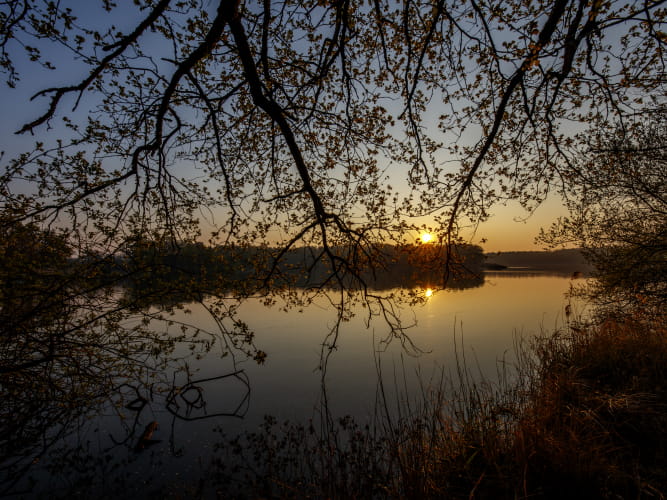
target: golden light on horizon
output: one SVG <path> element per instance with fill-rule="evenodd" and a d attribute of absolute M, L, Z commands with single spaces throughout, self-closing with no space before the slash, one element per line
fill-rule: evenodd
<path fill-rule="evenodd" d="M 421 242 L 425 244 L 430 242 L 433 241 L 434 236 L 431 233 L 425 232 L 421 234 L 419 238 Z"/>
<path fill-rule="evenodd" d="M 429 298 L 434 294 L 433 289 L 429 288 L 426 288 L 424 292 L 424 296 L 427 298 Z"/>

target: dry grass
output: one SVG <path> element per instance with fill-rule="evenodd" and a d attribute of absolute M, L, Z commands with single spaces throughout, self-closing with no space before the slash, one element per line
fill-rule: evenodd
<path fill-rule="evenodd" d="M 601 498 L 635 498 L 645 496 L 662 498 L 661 492 L 667 492 L 665 451 L 667 443 L 667 394 L 665 383 L 667 372 L 667 331 L 662 320 L 638 315 L 621 321 L 605 321 L 595 327 L 569 329 L 566 334 L 555 335 L 535 345 L 539 361 L 530 401 L 518 422 L 514 442 L 515 461 L 525 466 L 528 490 L 548 497 L 567 488 L 571 496 Z"/>
<path fill-rule="evenodd" d="M 242 459 L 235 459 L 236 469 L 219 475 L 227 492 L 232 485 L 249 497 L 340 498 L 662 498 L 667 491 L 667 329 L 661 319 L 645 314 L 619 321 L 605 321 L 596 326 L 580 327 L 574 326 L 538 341 L 520 352 L 519 372 L 499 386 L 486 383 L 475 383 L 463 366 L 457 375 L 423 396 L 423 401 L 393 418 L 380 404 L 374 425 L 361 428 L 348 417 L 320 430 L 268 421 L 264 431 L 235 441 L 235 450 Z"/>

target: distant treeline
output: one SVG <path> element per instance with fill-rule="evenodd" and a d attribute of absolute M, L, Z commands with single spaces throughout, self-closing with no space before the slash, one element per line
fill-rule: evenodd
<path fill-rule="evenodd" d="M 522 269 L 533 271 L 548 271 L 571 274 L 578 272 L 585 274 L 590 273 L 593 269 L 584 256 L 580 249 L 564 249 L 552 251 L 518 251 L 491 253 L 486 254 L 485 269 L 498 270 L 507 269 L 511 270 Z"/>
<path fill-rule="evenodd" d="M 310 288 L 316 287 L 363 286 L 374 289 L 425 287 L 441 287 L 445 278 L 444 248 L 433 245 L 409 245 L 405 246 L 379 245 L 362 252 L 355 252 L 347 248 L 332 248 L 333 259 L 320 247 L 301 247 L 288 250 L 266 247 L 206 246 L 202 242 L 164 248 L 143 240 L 129 248 L 124 255 L 118 256 L 109 272 L 123 277 L 124 286 L 144 295 L 152 290 L 150 294 L 181 291 L 186 295 L 219 292 L 224 290 L 249 294 L 287 287 Z M 457 245 L 453 251 L 447 287 L 459 289 L 483 285 L 484 256 L 481 247 L 473 245 Z"/>
<path fill-rule="evenodd" d="M 578 248 L 548 252 L 509 252 L 485 254 L 480 246 L 463 244 L 453 247 L 449 273 L 445 273 L 445 249 L 436 245 L 422 244 L 398 246 L 388 244 L 375 246 L 363 252 L 355 252 L 347 248 L 332 248 L 333 260 L 322 248 L 309 246 L 284 250 L 279 248 L 250 246 L 208 246 L 201 243 L 162 246 L 146 240 L 138 240 L 122 253 L 104 263 L 100 278 L 108 283 L 114 283 L 124 288 L 128 299 L 139 305 L 158 302 L 167 303 L 199 299 L 207 295 L 226 293 L 236 296 L 251 295 L 289 288 L 334 288 L 342 286 L 354 288 L 367 287 L 373 290 L 384 290 L 394 288 L 437 288 L 444 287 L 458 289 L 480 286 L 484 283 L 484 270 L 552 272 L 572 274 L 577 272 L 588 273 L 591 269 Z"/>

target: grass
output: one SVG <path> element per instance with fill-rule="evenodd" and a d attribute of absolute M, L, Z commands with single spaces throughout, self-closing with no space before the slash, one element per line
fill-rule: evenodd
<path fill-rule="evenodd" d="M 525 464 L 529 472 L 531 491 L 543 491 L 545 496 L 564 487 L 581 497 L 613 498 L 662 497 L 667 491 L 666 449 L 667 441 L 667 337 L 664 322 L 644 315 L 636 315 L 621 321 L 604 321 L 594 327 L 570 329 L 569 336 L 554 336 L 537 345 L 539 365 L 529 404 L 519 419 L 513 447 L 517 462 Z"/>
<path fill-rule="evenodd" d="M 608 320 L 585 326 L 575 324 L 520 349 L 517 371 L 499 385 L 474 381 L 463 366 L 455 378 L 443 379 L 434 389 L 426 391 L 417 405 L 407 406 L 396 416 L 387 411 L 388 403 L 381 398 L 374 422 L 362 427 L 349 417 L 333 421 L 326 420 L 323 426 L 282 424 L 268 417 L 261 431 L 233 439 L 221 448 L 225 454 L 217 463 L 216 475 L 221 490 L 236 497 L 260 498 L 663 498 L 667 491 L 667 331 L 663 318 L 645 312 L 620 320 Z"/>

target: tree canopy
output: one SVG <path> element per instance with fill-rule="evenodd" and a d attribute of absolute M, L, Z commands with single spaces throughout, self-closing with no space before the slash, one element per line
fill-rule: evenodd
<path fill-rule="evenodd" d="M 658 307 L 663 311 L 667 297 L 667 285 L 665 273 L 667 256 L 667 116 L 660 112 L 646 121 L 625 124 L 615 129 L 600 131 L 591 137 L 589 151 L 578 159 L 580 174 L 570 194 L 570 215 L 559 219 L 549 230 L 542 232 L 541 239 L 551 244 L 573 243 L 583 248 L 587 256 L 596 269 L 594 286 L 588 288 L 589 294 L 609 312 L 609 308 L 622 309 L 626 306 Z"/>
<path fill-rule="evenodd" d="M 3 391 L 0 431 L 0 462 L 19 453 L 18 465 L 31 463 L 20 452 L 26 441 L 47 446 L 48 427 L 86 413 L 86 405 L 119 390 L 122 376 L 142 373 L 147 387 L 125 387 L 131 398 L 154 386 L 171 394 L 165 366 L 180 363 L 168 356 L 184 344 L 199 354 L 219 342 L 222 355 L 242 351 L 261 364 L 267 354 L 254 345 L 253 332 L 236 314 L 239 299 L 279 291 L 287 304 L 307 304 L 320 289 L 336 290 L 338 320 L 323 343 L 323 352 L 335 345 L 340 323 L 350 317 L 350 300 L 366 300 L 368 315 L 379 315 L 391 325 L 390 338 L 403 332 L 390 299 L 367 286 L 377 271 L 409 267 L 395 248 L 404 245 L 442 285 L 482 254 L 479 248 L 464 244 L 469 230 L 489 217 L 494 204 L 516 199 L 529 211 L 553 191 L 563 195 L 582 219 L 573 218 L 553 238 L 583 240 L 599 263 L 622 261 L 594 243 L 608 240 L 624 255 L 651 265 L 625 268 L 646 291 L 664 296 L 664 282 L 643 278 L 663 276 L 665 240 L 664 122 L 654 127 L 654 116 L 665 116 L 666 0 L 261 0 L 136 0 L 132 1 L 0 0 L 0 70 L 4 78 L 3 100 L 24 103 L 35 115 L 4 114 L 20 138 L 3 137 L 0 179 L 0 385 Z M 181 300 L 196 301 L 210 312 L 219 331 L 208 332 L 174 319 Z M 304 254 L 300 269 L 308 279 L 317 274 L 319 287 L 300 295 L 291 288 L 300 281 L 291 268 L 296 254 Z M 432 243 L 414 244 L 415 231 L 425 229 L 437 236 Z M 34 146 L 18 150 L 33 135 Z"/>
<path fill-rule="evenodd" d="M 486 219 L 493 204 L 514 198 L 530 209 L 554 190 L 568 194 L 591 166 L 576 161 L 588 147 L 591 130 L 608 131 L 665 110 L 665 1 L 507 0 L 500 2 L 454 0 L 386 2 L 264 0 L 260 1 L 136 0 L 132 3 L 31 0 L 0 1 L 0 63 L 10 95 L 38 85 L 32 99 L 43 106 L 38 114 L 15 125 L 17 135 L 36 135 L 32 150 L 4 157 L 0 188 L 3 227 L 20 224 L 58 231 L 74 255 L 106 266 L 139 240 L 158 248 L 177 248 L 200 241 L 236 248 L 263 248 L 254 293 L 273 283 L 281 261 L 297 246 L 308 248 L 313 261 L 325 264 L 330 282 L 368 292 L 363 276 L 367 266 L 382 266 L 382 243 L 409 243 L 413 231 L 427 224 L 443 247 L 442 282 L 448 279 L 464 229 Z M 127 306 L 108 293 L 109 311 Z"/>
<path fill-rule="evenodd" d="M 572 154 L 589 128 L 624 120 L 663 106 L 665 54 L 664 9 L 662 1 L 555 1 L 326 2 L 136 1 L 132 7 L 104 1 L 80 17 L 76 3 L 18 0 L 2 2 L 2 64 L 9 86 L 22 86 L 21 69 L 26 58 L 49 69 L 66 85 L 46 85 L 33 97 L 44 103 L 44 113 L 16 126 L 17 133 L 37 133 L 41 142 L 34 151 L 6 162 L 3 184 L 4 207 L 19 219 L 76 220 L 76 232 L 85 224 L 96 233 L 94 245 L 108 244 L 133 225 L 177 241 L 194 236 L 198 220 L 208 216 L 217 236 L 224 240 L 253 243 L 270 240 L 290 245 L 298 241 L 351 245 L 358 253 L 369 240 L 389 239 L 417 216 L 432 215 L 440 235 L 452 242 L 462 221 L 479 222 L 495 201 L 514 197 L 527 204 L 542 198 L 570 173 Z M 15 180 L 31 183 L 32 189 L 18 191 Z M 329 253 L 343 272 L 347 264 Z M 79 62 L 73 73 L 66 57 Z"/>

